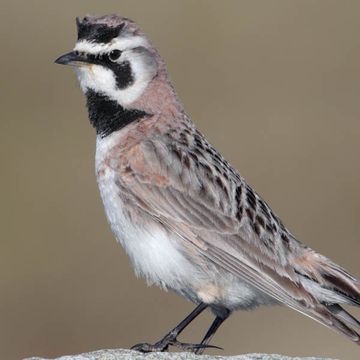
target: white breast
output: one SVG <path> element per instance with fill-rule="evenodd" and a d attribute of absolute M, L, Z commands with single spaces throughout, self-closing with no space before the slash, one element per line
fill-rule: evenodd
<path fill-rule="evenodd" d="M 135 217 L 131 216 L 119 193 L 119 189 L 115 182 L 119 175 L 110 167 L 106 167 L 100 178 L 98 175 L 98 183 L 106 214 L 112 230 L 118 242 L 120 242 L 129 256 L 134 267 L 136 274 L 145 277 L 149 283 L 154 283 L 164 288 L 171 288 L 177 291 L 181 288 L 187 287 L 186 283 L 193 277 L 196 271 L 193 265 L 184 257 L 179 248 L 176 240 L 159 224 L 149 216 L 145 214 Z M 97 171 L 103 163 L 104 156 L 116 141 L 116 133 L 105 138 L 98 138 L 97 142 L 96 161 Z"/>

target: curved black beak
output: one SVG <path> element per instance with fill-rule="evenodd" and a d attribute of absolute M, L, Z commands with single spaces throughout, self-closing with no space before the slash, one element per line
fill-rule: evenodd
<path fill-rule="evenodd" d="M 84 56 L 74 51 L 72 51 L 61 56 L 54 61 L 57 64 L 67 65 L 71 65 L 78 66 L 88 62 L 88 59 Z"/>

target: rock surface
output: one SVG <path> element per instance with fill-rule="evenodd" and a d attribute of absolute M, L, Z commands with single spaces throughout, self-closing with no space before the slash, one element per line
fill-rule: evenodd
<path fill-rule="evenodd" d="M 69 355 L 56 358 L 56 360 L 201 360 L 275 360 L 333 360 L 335 359 L 308 357 L 290 357 L 282 355 L 268 354 L 248 354 L 233 356 L 226 356 L 196 355 L 192 353 L 155 353 L 143 354 L 135 351 L 120 349 L 113 349 L 111 350 L 102 350 L 76 355 Z M 25 360 L 51 360 L 49 359 L 35 357 L 24 359 Z"/>

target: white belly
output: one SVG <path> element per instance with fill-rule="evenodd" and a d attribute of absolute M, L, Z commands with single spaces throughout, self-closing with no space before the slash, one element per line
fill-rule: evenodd
<path fill-rule="evenodd" d="M 130 258 L 137 275 L 145 277 L 148 283 L 158 285 L 165 289 L 170 288 L 177 291 L 183 288 L 187 288 L 188 279 L 192 278 L 196 272 L 195 268 L 183 255 L 178 247 L 176 240 L 171 238 L 166 230 L 145 214 L 141 217 L 139 216 L 135 218 L 130 215 L 119 194 L 119 189 L 115 183 L 113 171 L 109 169 L 98 181 L 99 188 L 104 205 L 106 214 L 112 230 L 117 240 L 123 247 Z"/>
<path fill-rule="evenodd" d="M 184 255 L 181 241 L 176 234 L 169 232 L 160 224 L 145 213 L 140 213 L 136 216 L 130 212 L 120 195 L 116 180 L 118 176 L 111 168 L 107 167 L 97 179 L 107 218 L 117 241 L 123 246 L 131 261 L 137 275 L 145 278 L 149 284 L 155 284 L 165 289 L 171 289 L 192 301 L 224 306 L 231 310 L 238 308 L 250 308 L 260 304 L 271 303 L 270 298 L 231 274 L 225 272 L 214 265 L 212 269 L 204 270 L 204 266 L 196 263 Z M 109 149 L 109 139 L 98 139 L 97 146 L 96 165 L 97 171 L 102 163 L 104 153 Z"/>

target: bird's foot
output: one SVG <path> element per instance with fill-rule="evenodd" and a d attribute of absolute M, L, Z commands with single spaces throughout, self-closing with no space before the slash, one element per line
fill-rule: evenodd
<path fill-rule="evenodd" d="M 223 349 L 217 346 L 211 345 L 199 344 L 185 343 L 177 341 L 177 339 L 170 336 L 166 336 L 161 340 L 155 344 L 143 343 L 137 344 L 131 347 L 132 350 L 138 351 L 143 353 L 156 352 L 162 352 L 167 351 L 170 345 L 186 351 L 199 352 L 200 348 L 202 350 L 206 348 L 210 348 Z"/>
<path fill-rule="evenodd" d="M 158 347 L 157 344 L 141 343 L 140 343 L 131 347 L 131 351 L 132 350 L 138 351 L 143 353 L 156 352 L 162 352 L 167 351 L 167 347 Z"/>
<path fill-rule="evenodd" d="M 169 345 L 172 345 L 173 341 L 176 341 L 176 336 L 174 336 L 170 333 L 171 334 L 168 334 L 162 339 L 154 344 L 144 343 L 137 344 L 131 347 L 132 350 L 135 350 L 143 353 L 156 352 L 163 352 L 168 350 Z"/>

